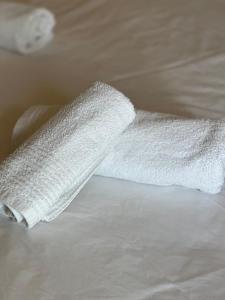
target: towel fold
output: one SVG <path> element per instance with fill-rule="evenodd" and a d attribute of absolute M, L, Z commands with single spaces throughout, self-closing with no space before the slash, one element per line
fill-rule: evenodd
<path fill-rule="evenodd" d="M 142 111 L 137 111 L 135 120 L 121 136 L 115 147 L 99 166 L 95 172 L 96 175 L 106 176 L 128 180 L 141 183 L 166 186 L 171 185 L 179 185 L 190 188 L 198 189 L 202 191 L 214 194 L 220 192 L 224 182 L 225 148 L 225 120 L 187 119 L 176 116 L 159 113 L 154 113 Z M 57 107 L 40 106 L 31 108 L 18 120 L 13 134 L 15 143 L 18 144 L 34 131 L 52 114 L 54 114 Z"/>
<path fill-rule="evenodd" d="M 134 120 L 135 114 L 133 107 L 129 100 L 122 94 L 113 88 L 103 83 L 95 83 L 92 87 L 70 104 L 63 107 L 46 123 L 0 165 L 0 200 L 2 212 L 8 216 L 13 218 L 18 222 L 23 222 L 30 228 L 40 221 L 50 221 L 60 214 L 69 204 L 74 198 L 92 175 L 99 164 L 110 151 L 117 141 L 119 136 L 130 123 Z"/>
<path fill-rule="evenodd" d="M 34 8 L 33 6 L 16 3 L 6 2 L 2 2 L 0 5 L 0 47 L 18 52 L 22 54 L 28 54 L 38 50 L 43 47 L 52 39 L 53 33 L 53 29 L 55 25 L 55 19 L 53 14 L 48 10 L 44 8 Z"/>

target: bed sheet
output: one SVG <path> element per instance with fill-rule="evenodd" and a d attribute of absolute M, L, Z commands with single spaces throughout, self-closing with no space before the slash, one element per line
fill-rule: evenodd
<path fill-rule="evenodd" d="M 225 296 L 225 238 L 225 191 L 214 196 L 178 187 L 156 187 L 94 176 L 87 185 L 64 213 L 52 223 L 39 225 L 30 231 L 1 217 L 0 220 L 0 300 L 82 300 L 95 299 L 138 300 L 157 299 L 223 300 Z M 35 0 L 22 2 L 45 6 L 53 10 L 57 18 L 56 36 L 51 45 L 37 54 L 25 57 L 0 50 L 0 156 L 2 160 L 9 152 L 12 127 L 22 112 L 33 104 L 63 104 L 73 99 L 94 80 L 106 81 L 127 94 L 134 102 L 137 108 L 197 117 L 221 118 L 225 115 L 225 55 L 224 18 L 225 4 L 224 0 L 83 0 Z"/>

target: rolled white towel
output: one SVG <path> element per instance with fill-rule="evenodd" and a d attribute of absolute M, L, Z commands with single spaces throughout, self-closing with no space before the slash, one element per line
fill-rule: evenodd
<path fill-rule="evenodd" d="M 42 48 L 52 39 L 53 35 L 53 29 L 55 25 L 55 18 L 52 12 L 44 8 L 34 8 L 33 6 L 16 3 L 6 2 L 0 2 L 0 47 L 18 52 L 22 54 L 28 54 L 36 51 Z"/>
<path fill-rule="evenodd" d="M 121 93 L 108 85 L 101 83 L 96 83 L 73 102 L 65 106 L 12 154 L 0 165 L 0 200 L 2 212 L 8 216 L 13 218 L 18 222 L 24 222 L 28 227 L 32 227 L 40 221 L 50 221 L 60 214 L 70 203 L 93 174 L 96 168 L 109 152 L 118 140 L 119 136 L 130 123 L 134 120 L 135 114 L 133 107 L 129 100 Z"/>
<path fill-rule="evenodd" d="M 95 172 L 96 175 L 106 176 L 128 180 L 141 183 L 159 185 L 165 186 L 170 185 L 179 185 L 200 190 L 206 192 L 214 194 L 220 192 L 224 182 L 225 170 L 225 120 L 195 119 L 187 119 L 176 116 L 159 113 L 154 113 L 142 111 L 138 111 L 135 120 L 121 136 L 118 143 L 100 165 Z M 30 108 L 17 122 L 13 135 L 14 143 L 18 144 L 34 131 L 51 115 L 55 112 L 56 107 L 40 106 Z"/>

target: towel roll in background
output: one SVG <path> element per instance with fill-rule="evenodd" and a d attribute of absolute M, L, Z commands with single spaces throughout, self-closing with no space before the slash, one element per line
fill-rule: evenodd
<path fill-rule="evenodd" d="M 48 43 L 50 42 L 53 36 L 53 29 L 55 25 L 55 18 L 52 12 L 44 8 L 36 8 L 32 6 L 23 4 L 8 2 L 0 2 L 0 47 L 6 49 L 21 53 L 22 54 L 28 54 L 36 51 L 44 47 Z"/>
<path fill-rule="evenodd" d="M 19 222 L 23 222 L 30 228 L 40 221 L 50 221 L 60 214 L 69 204 L 74 198 L 92 175 L 100 163 L 112 149 L 121 134 L 134 119 L 135 115 L 134 109 L 128 98 L 114 88 L 102 83 L 96 83 L 69 105 L 64 106 L 46 123 L 0 165 L 0 194 L 1 212 Z"/>
<path fill-rule="evenodd" d="M 128 180 L 140 183 L 159 185 L 165 186 L 172 185 L 178 185 L 190 188 L 198 189 L 205 192 L 214 194 L 220 192 L 224 183 L 225 157 L 225 120 L 189 119 L 167 114 L 142 111 L 137 111 L 135 120 L 121 136 L 118 142 L 114 148 L 95 171 L 96 175 L 111 177 Z M 43 106 L 32 107 L 26 111 L 16 124 L 13 134 L 13 141 L 14 147 L 22 142 L 52 115 L 53 115 L 59 107 Z"/>

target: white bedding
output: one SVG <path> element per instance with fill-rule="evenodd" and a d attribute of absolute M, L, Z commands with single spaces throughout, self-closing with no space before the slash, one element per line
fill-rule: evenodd
<path fill-rule="evenodd" d="M 91 299 L 136 300 L 157 299 L 225 300 L 225 238 L 225 191 L 215 196 L 176 187 L 167 188 L 142 185 L 117 180 L 94 177 L 87 186 L 60 217 L 50 224 L 41 224 L 30 231 L 3 218 L 0 219 L 0 300 L 87 300 Z M 225 116 L 225 40 L 224 36 L 225 20 L 225 1 L 221 0 L 138 0 L 75 0 L 55 1 L 38 0 L 24 2 L 44 5 L 55 13 L 57 18 L 56 38 L 48 48 L 32 56 L 25 57 L 0 51 L 0 155 L 2 159 L 9 151 L 11 131 L 16 120 L 23 111 L 33 104 L 58 104 L 72 100 L 94 80 L 102 80 L 112 84 L 132 98 L 138 108 L 190 116 L 218 118 Z"/>

